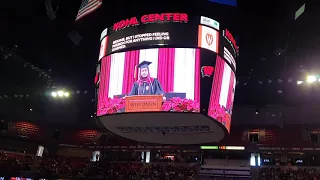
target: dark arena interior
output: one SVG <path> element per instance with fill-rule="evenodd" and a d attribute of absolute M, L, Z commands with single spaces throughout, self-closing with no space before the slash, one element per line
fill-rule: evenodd
<path fill-rule="evenodd" d="M 0 174 L 0 180 L 77 179 L 148 180 L 320 180 L 320 123 L 318 119 L 320 104 L 320 72 L 319 55 L 320 27 L 318 22 L 320 4 L 310 0 L 264 0 L 260 1 L 230 0 L 209 0 L 140 2 L 123 0 L 112 1 L 102 0 L 45 0 L 25 1 L 12 0 L 0 2 Z"/>

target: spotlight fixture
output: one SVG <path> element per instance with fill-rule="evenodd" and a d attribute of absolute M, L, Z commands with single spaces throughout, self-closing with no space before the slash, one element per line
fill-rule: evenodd
<path fill-rule="evenodd" d="M 67 91 L 61 90 L 57 90 L 59 91 L 55 91 L 51 92 L 51 96 L 55 98 L 68 98 L 70 95 L 71 94 Z"/>
<path fill-rule="evenodd" d="M 297 85 L 299 85 L 303 83 L 303 81 L 297 81 Z"/>
<path fill-rule="evenodd" d="M 317 81 L 317 77 L 313 75 L 309 75 L 308 77 L 307 75 L 307 82 L 310 83 L 315 83 L 313 82 Z"/>

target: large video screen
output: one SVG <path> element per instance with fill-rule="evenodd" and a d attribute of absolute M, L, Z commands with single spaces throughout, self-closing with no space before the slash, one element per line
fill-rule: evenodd
<path fill-rule="evenodd" d="M 224 125 L 224 130 L 230 131 L 232 111 L 236 80 L 235 81 L 236 61 L 238 55 L 239 47 L 231 31 L 214 19 L 203 16 L 196 16 L 190 17 L 184 13 L 161 13 L 144 15 L 140 17 L 132 17 L 115 23 L 112 27 L 105 29 L 101 35 L 101 43 L 95 82 L 97 86 L 97 116 L 126 114 L 135 113 L 131 118 L 132 122 L 129 120 L 120 124 L 107 124 L 108 117 L 103 118 L 106 125 L 115 132 L 121 126 L 140 128 L 147 123 L 137 127 L 133 127 L 132 123 L 137 112 L 156 112 L 191 113 L 196 116 L 203 114 L 204 119 L 192 122 L 188 115 L 190 124 L 193 128 L 189 130 L 186 125 L 177 129 L 177 124 L 173 123 L 176 115 L 161 113 L 162 118 L 171 116 L 171 120 L 160 127 L 148 125 L 148 132 L 153 128 L 158 130 L 164 127 L 171 129 L 175 132 L 194 133 L 196 131 L 217 132 L 218 126 Z M 211 121 L 209 117 L 213 118 L 215 125 L 209 125 Z M 114 119 L 120 116 L 112 116 L 113 122 L 119 122 Z M 160 130 L 165 133 L 170 131 Z"/>
<path fill-rule="evenodd" d="M 231 118 L 235 84 L 235 73 L 227 62 L 210 50 L 191 48 L 153 48 L 151 49 L 144 49 L 125 52 L 115 53 L 105 57 L 101 60 L 101 64 L 97 70 L 99 75 L 96 80 L 98 85 L 98 93 L 97 116 L 99 116 L 122 113 L 159 111 L 172 112 L 181 112 L 202 113 L 211 117 L 217 120 L 225 126 L 228 131 L 230 130 Z M 154 103 L 152 97 L 156 97 L 162 98 L 159 103 Z M 132 101 L 125 100 L 131 98 L 135 99 Z M 149 106 L 155 106 L 153 110 Z M 146 102 L 145 99 L 152 99 Z M 208 109 L 203 112 L 202 109 Z"/>
<path fill-rule="evenodd" d="M 138 96 L 147 97 L 151 95 L 156 95 L 162 97 L 159 110 L 163 111 L 186 112 L 199 112 L 200 86 L 200 58 L 198 49 L 190 48 L 156 48 L 152 49 L 144 49 L 112 54 L 103 58 L 101 63 L 98 98 L 98 107 L 97 116 L 109 114 L 128 112 L 126 108 L 125 99 L 131 96 Z M 135 101 L 130 105 L 135 106 L 136 111 L 147 111 L 152 102 L 148 103 L 139 103 L 139 101 Z"/>

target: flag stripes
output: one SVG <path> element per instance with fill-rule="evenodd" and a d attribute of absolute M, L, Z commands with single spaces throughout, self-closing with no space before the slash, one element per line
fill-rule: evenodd
<path fill-rule="evenodd" d="M 99 8 L 102 4 L 102 0 L 83 0 L 82 2 L 76 18 L 76 22 L 77 21 L 87 15 Z"/>

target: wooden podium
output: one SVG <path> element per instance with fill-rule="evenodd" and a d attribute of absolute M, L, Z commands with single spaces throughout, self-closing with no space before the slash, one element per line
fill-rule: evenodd
<path fill-rule="evenodd" d="M 126 96 L 125 99 L 125 112 L 148 112 L 161 111 L 163 99 L 163 95 L 141 95 L 137 96 Z"/>

